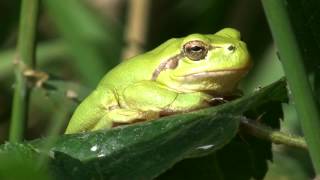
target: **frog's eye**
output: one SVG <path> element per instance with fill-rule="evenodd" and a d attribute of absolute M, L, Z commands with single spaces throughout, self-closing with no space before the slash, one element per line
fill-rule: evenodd
<path fill-rule="evenodd" d="M 202 59 L 204 59 L 207 54 L 208 50 L 208 45 L 203 42 L 198 40 L 193 40 L 195 41 L 190 41 L 186 43 L 183 47 L 183 51 L 185 56 L 186 56 L 190 59 L 194 61 L 198 61 Z"/>

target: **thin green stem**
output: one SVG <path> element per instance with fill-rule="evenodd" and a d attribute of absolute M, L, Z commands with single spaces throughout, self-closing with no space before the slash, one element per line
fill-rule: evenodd
<path fill-rule="evenodd" d="M 28 105 L 30 90 L 27 85 L 27 82 L 23 74 L 24 68 L 34 68 L 35 62 L 34 53 L 35 55 L 35 38 L 36 26 L 38 11 L 38 0 L 22 0 L 20 18 L 19 34 L 18 41 L 17 54 L 14 62 L 16 66 L 15 69 L 15 76 L 16 80 L 15 85 L 15 89 L 13 103 L 11 122 L 9 138 L 10 142 L 18 142 L 22 140 L 24 135 L 27 119 Z"/>
<path fill-rule="evenodd" d="M 304 66 L 301 54 L 291 26 L 287 12 L 285 7 L 284 0 L 262 0 L 263 5 L 272 33 L 280 55 L 283 66 L 292 94 L 293 99 L 295 103 L 296 108 L 309 149 L 310 154 L 316 173 L 320 175 L 320 117 L 316 102 L 310 86 Z"/>
<path fill-rule="evenodd" d="M 281 144 L 289 146 L 301 148 L 307 150 L 308 150 L 308 148 L 304 138 L 290 134 L 275 130 L 260 123 L 250 120 L 246 118 L 242 118 L 241 123 L 242 127 L 245 129 L 245 133 L 255 136 L 259 138 L 271 141 L 273 143 L 277 144 Z"/>

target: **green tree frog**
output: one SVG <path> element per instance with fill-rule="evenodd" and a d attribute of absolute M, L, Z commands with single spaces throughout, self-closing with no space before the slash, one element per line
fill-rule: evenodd
<path fill-rule="evenodd" d="M 247 73 L 250 68 L 251 63 L 248 51 L 245 43 L 240 40 L 240 34 L 237 30 L 230 28 L 225 28 L 214 34 L 192 34 L 182 38 L 173 38 L 168 40 L 156 48 L 150 51 L 127 60 L 117 66 L 107 73 L 100 82 L 96 89 L 78 106 L 73 115 L 66 130 L 66 134 L 110 128 L 116 125 L 132 123 L 138 121 L 155 119 L 161 116 L 190 111 L 209 106 L 211 101 L 231 95 L 237 90 L 237 85 L 241 78 Z"/>

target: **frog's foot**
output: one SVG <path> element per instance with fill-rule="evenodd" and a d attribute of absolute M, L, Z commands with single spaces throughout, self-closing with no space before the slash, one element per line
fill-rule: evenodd
<path fill-rule="evenodd" d="M 111 120 L 112 119 L 113 124 L 112 127 L 124 124 L 134 123 L 136 122 L 150 120 L 159 118 L 159 112 L 147 111 L 142 111 L 127 109 L 115 109 L 113 110 L 108 112 L 108 116 Z"/>
<path fill-rule="evenodd" d="M 208 100 L 207 100 L 210 105 L 213 106 L 225 103 L 231 101 L 240 97 L 243 95 L 241 91 L 240 90 L 236 90 L 234 93 L 230 94 L 228 94 L 221 96 L 214 97 Z"/>
<path fill-rule="evenodd" d="M 223 97 L 214 97 L 210 99 L 209 102 L 210 105 L 213 106 L 221 104 L 228 102 L 228 100 Z"/>

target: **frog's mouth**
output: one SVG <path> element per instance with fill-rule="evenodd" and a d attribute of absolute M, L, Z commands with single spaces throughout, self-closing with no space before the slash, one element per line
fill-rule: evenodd
<path fill-rule="evenodd" d="M 189 81 L 203 79 L 214 78 L 218 77 L 240 75 L 238 76 L 244 75 L 248 72 L 249 68 L 247 67 L 243 67 L 245 68 L 230 69 L 220 70 L 210 71 L 195 73 L 189 74 L 182 76 L 177 77 L 179 78 L 183 78 L 184 81 Z"/>

